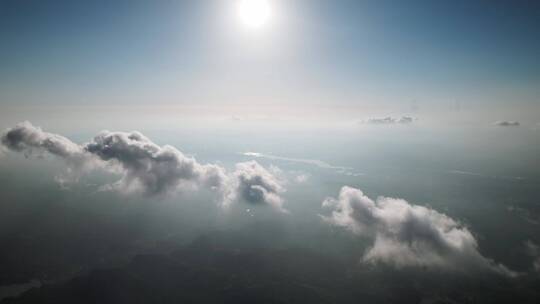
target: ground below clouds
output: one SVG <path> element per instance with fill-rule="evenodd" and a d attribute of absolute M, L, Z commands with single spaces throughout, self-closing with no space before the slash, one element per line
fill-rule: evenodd
<path fill-rule="evenodd" d="M 531 287 L 539 283 L 538 279 L 529 278 L 524 281 L 512 281 L 499 277 L 475 277 L 434 273 L 427 270 L 393 271 L 389 268 L 360 265 L 352 266 L 347 262 L 321 255 L 307 249 L 278 249 L 237 247 L 226 237 L 214 234 L 198 238 L 189 245 L 180 247 L 168 254 L 145 254 L 135 256 L 132 261 L 122 266 L 94 270 L 62 283 L 46 285 L 41 288 L 34 288 L 17 298 L 4 300 L 1 304 L 40 303 L 279 303 L 486 303 L 533 303 L 539 292 L 527 287 L 528 293 L 515 288 L 517 283 Z"/>

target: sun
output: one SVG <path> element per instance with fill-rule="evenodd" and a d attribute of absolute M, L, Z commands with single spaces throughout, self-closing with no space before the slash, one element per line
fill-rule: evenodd
<path fill-rule="evenodd" d="M 240 19 L 245 26 L 251 28 L 260 28 L 267 23 L 271 16 L 271 9 L 269 4 L 267 0 L 240 0 L 238 4 L 238 12 Z"/>

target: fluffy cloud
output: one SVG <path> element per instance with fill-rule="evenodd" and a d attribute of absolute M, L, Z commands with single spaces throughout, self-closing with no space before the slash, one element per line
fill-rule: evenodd
<path fill-rule="evenodd" d="M 24 153 L 25 157 L 36 156 L 42 156 L 47 153 L 65 160 L 70 169 L 75 169 L 79 170 L 93 165 L 92 157 L 80 146 L 76 144 L 64 137 L 56 134 L 45 132 L 40 128 L 34 126 L 29 122 L 22 122 L 4 132 L 1 137 L 1 142 L 3 146 L 9 150 Z"/>
<path fill-rule="evenodd" d="M 364 253 L 363 261 L 370 263 L 384 263 L 399 267 L 411 266 L 430 267 L 441 269 L 466 271 L 472 269 L 487 270 L 510 276 L 517 275 L 502 265 L 496 264 L 479 253 L 477 241 L 468 229 L 449 217 L 432 209 L 416 205 L 412 205 L 402 199 L 381 197 L 374 201 L 365 195 L 361 190 L 349 187 L 342 187 L 338 198 L 328 198 L 323 203 L 323 207 L 331 209 L 331 215 L 322 217 L 328 223 L 348 229 L 353 233 L 373 240 L 373 245 Z"/>
<path fill-rule="evenodd" d="M 157 194 L 168 193 L 184 186 L 203 186 L 211 188 L 221 188 L 226 178 L 224 169 L 218 166 L 209 164 L 204 165 L 199 163 L 193 158 L 185 155 L 174 147 L 168 145 L 158 146 L 139 132 L 113 132 L 105 131 L 98 135 L 89 143 L 84 146 L 85 151 L 100 158 L 101 160 L 118 164 L 122 169 L 124 176 L 117 185 L 125 189 L 140 189 L 147 194 Z"/>
<path fill-rule="evenodd" d="M 520 123 L 517 121 L 497 121 L 493 123 L 493 124 L 497 126 L 508 127 L 513 127 L 520 126 Z"/>
<path fill-rule="evenodd" d="M 281 194 L 285 192 L 284 183 L 279 177 L 260 165 L 255 161 L 248 161 L 250 162 L 238 163 L 232 177 L 229 181 L 231 183 L 227 188 L 224 202 L 224 206 L 228 206 L 233 201 L 242 200 L 251 204 L 267 204 L 283 212 L 287 212 L 283 207 L 283 201 Z"/>
<path fill-rule="evenodd" d="M 122 178 L 114 184 L 105 186 L 105 188 L 131 192 L 141 192 L 148 195 L 160 195 L 172 193 L 185 188 L 203 188 L 215 190 L 223 199 L 223 205 L 227 206 L 238 200 L 255 204 L 259 203 L 268 204 L 283 211 L 283 198 L 279 195 L 285 191 L 284 184 L 277 176 L 275 167 L 269 171 L 254 161 L 237 164 L 234 172 L 228 174 L 223 167 L 212 164 L 202 164 L 169 145 L 159 146 L 139 132 L 116 132 L 104 131 L 94 137 L 92 141 L 83 145 L 79 145 L 60 135 L 46 132 L 28 122 L 23 122 L 6 131 L 1 138 L 2 145 L 9 150 L 23 153 L 27 156 L 49 154 L 58 157 L 68 163 L 68 168 L 83 171 L 97 168 L 122 174 Z M 65 184 L 66 178 L 56 178 Z"/>
<path fill-rule="evenodd" d="M 408 116 L 394 117 L 389 116 L 385 117 L 369 118 L 368 119 L 361 121 L 361 123 L 372 124 L 408 124 L 413 123 L 416 119 L 412 117 Z"/>

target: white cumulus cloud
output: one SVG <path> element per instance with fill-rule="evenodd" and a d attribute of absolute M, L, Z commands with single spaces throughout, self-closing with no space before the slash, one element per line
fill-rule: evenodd
<path fill-rule="evenodd" d="M 179 190 L 197 188 L 211 189 L 219 194 L 223 200 L 222 205 L 227 206 L 236 201 L 243 201 L 254 204 L 268 204 L 284 212 L 282 194 L 285 190 L 284 182 L 278 177 L 279 169 L 275 167 L 268 170 L 254 161 L 236 164 L 235 171 L 228 173 L 225 168 L 214 164 L 201 164 L 194 158 L 186 155 L 176 148 L 169 145 L 160 146 L 139 132 L 119 132 L 103 131 L 86 144 L 80 145 L 60 135 L 46 132 L 28 122 L 23 122 L 5 131 L 1 137 L 1 143 L 8 150 L 23 153 L 27 156 L 53 155 L 65 161 L 69 170 L 76 169 L 79 173 L 89 170 L 100 169 L 122 174 L 121 179 L 110 185 L 106 185 L 101 188 L 142 193 L 149 195 L 161 195 L 173 193 Z M 64 177 L 57 178 L 63 185 L 68 180 Z"/>
<path fill-rule="evenodd" d="M 46 132 L 26 121 L 18 124 L 4 132 L 0 137 L 0 141 L 5 149 L 22 153 L 27 157 L 40 157 L 49 154 L 64 160 L 67 165 L 67 172 L 70 179 L 75 178 L 83 171 L 90 170 L 100 164 L 81 146 L 60 135 Z M 55 177 L 60 180 L 66 180 L 67 176 Z"/>
<path fill-rule="evenodd" d="M 229 181 L 230 184 L 226 187 L 224 206 L 228 206 L 235 201 L 242 200 L 251 204 L 267 204 L 282 212 L 288 212 L 283 207 L 284 199 L 280 196 L 285 191 L 284 182 L 279 177 L 263 167 L 255 161 L 249 161 L 236 164 L 236 168 L 232 175 L 232 177 Z"/>
<path fill-rule="evenodd" d="M 487 270 L 514 277 L 516 274 L 504 266 L 496 263 L 480 254 L 476 240 L 469 230 L 451 218 L 430 208 L 411 204 L 402 199 L 381 197 L 374 201 L 365 195 L 361 190 L 349 187 L 343 187 L 340 192 L 338 198 L 328 198 L 323 203 L 323 207 L 331 209 L 331 215 L 322 216 L 327 223 L 345 228 L 357 235 L 370 239 L 374 242 L 363 255 L 363 261 L 369 263 L 385 263 L 399 268 L 408 266 L 423 267 L 432 267 L 440 269 L 466 271 L 472 269 Z"/>
<path fill-rule="evenodd" d="M 226 177 L 224 169 L 216 165 L 199 163 L 193 158 L 185 155 L 174 147 L 168 145 L 162 146 L 157 145 L 139 132 L 114 132 L 104 131 L 98 135 L 89 143 L 84 146 L 84 150 L 104 161 L 115 163 L 122 168 L 123 176 L 118 186 L 128 189 L 138 188 L 148 194 L 156 194 L 167 193 L 183 186 L 203 186 L 220 188 L 224 184 Z M 182 185 L 186 183 L 190 185 Z"/>

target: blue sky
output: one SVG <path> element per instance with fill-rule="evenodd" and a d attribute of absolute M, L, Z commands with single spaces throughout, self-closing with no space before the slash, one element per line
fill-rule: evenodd
<path fill-rule="evenodd" d="M 92 104 L 101 105 L 206 104 L 224 106 L 230 104 L 345 105 L 407 104 L 414 100 L 424 104 L 447 102 L 475 102 L 503 108 L 519 104 L 538 105 L 540 81 L 540 4 L 535 1 L 294 1 L 270 0 L 273 15 L 268 25 L 258 32 L 248 32 L 238 24 L 234 0 L 184 1 L 1 1 L 0 5 L 0 81 L 0 103 L 15 105 L 71 105 Z"/>

